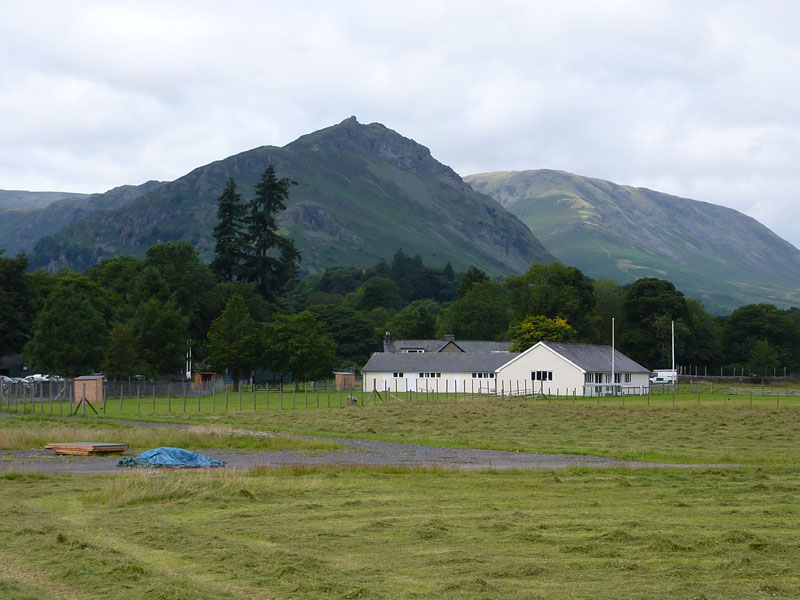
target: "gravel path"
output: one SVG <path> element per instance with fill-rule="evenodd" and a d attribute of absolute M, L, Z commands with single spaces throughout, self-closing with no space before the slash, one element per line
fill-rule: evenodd
<path fill-rule="evenodd" d="M 229 461 L 228 468 L 250 469 L 256 467 L 278 467 L 296 465 L 358 465 L 438 467 L 462 470 L 509 470 L 558 469 L 577 466 L 603 468 L 623 467 L 630 468 L 698 468 L 737 467 L 742 465 L 708 464 L 680 464 L 632 461 L 592 456 L 446 448 L 400 443 L 307 436 L 294 436 L 309 439 L 322 439 L 340 444 L 343 448 L 328 452 L 223 450 L 216 449 L 204 450 L 200 452 L 213 458 Z M 50 451 L 49 450 L 0 451 L 0 473 L 12 471 L 20 472 L 91 474 L 108 474 L 123 471 L 115 466 L 119 457 L 76 457 L 57 456 Z M 169 427 L 186 428 L 192 425 L 118 421 L 122 423 L 156 427 Z M 256 435 L 285 435 L 236 429 L 237 433 Z"/>

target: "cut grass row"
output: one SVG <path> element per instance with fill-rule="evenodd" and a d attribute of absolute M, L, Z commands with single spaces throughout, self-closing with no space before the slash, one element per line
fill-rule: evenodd
<path fill-rule="evenodd" d="M 245 435 L 229 427 L 221 426 L 193 426 L 185 429 L 171 428 L 149 428 L 103 422 L 92 423 L 61 421 L 26 417 L 0 419 L 0 449 L 15 450 L 42 448 L 49 442 L 76 442 L 85 441 L 129 444 L 129 450 L 135 453 L 159 446 L 183 447 L 195 450 L 215 448 L 230 449 L 327 451 L 340 447 L 336 443 L 320 439 L 305 439 L 276 435 Z"/>
<path fill-rule="evenodd" d="M 796 465 L 800 460 L 800 409 L 794 406 L 734 405 L 691 404 L 663 405 L 611 402 L 560 403 L 517 400 L 499 401 L 474 400 L 440 403 L 407 401 L 336 409 L 269 411 L 259 410 L 142 415 L 121 414 L 122 418 L 187 423 L 199 425 L 369 439 L 467 448 L 598 455 L 633 460 L 690 463 L 726 463 L 772 465 Z"/>
<path fill-rule="evenodd" d="M 0 596 L 19 599 L 92 598 L 422 598 L 792 598 L 800 596 L 800 547 L 796 525 L 800 520 L 800 474 L 795 469 L 629 470 L 578 469 L 554 472 L 499 472 L 477 473 L 391 469 L 293 469 L 273 471 L 190 473 L 161 472 L 85 478 L 8 475 L 0 477 L 0 501 L 6 518 L 0 521 Z"/>

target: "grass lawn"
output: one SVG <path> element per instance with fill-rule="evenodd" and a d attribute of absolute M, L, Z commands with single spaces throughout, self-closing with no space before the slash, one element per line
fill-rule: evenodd
<path fill-rule="evenodd" d="M 4 516 L 0 523 L 0 597 L 17 599 L 96 598 L 208 599 L 217 598 L 512 598 L 601 599 L 632 598 L 796 598 L 800 596 L 800 537 L 800 474 L 795 468 L 637 471 L 576 469 L 553 472 L 481 472 L 322 468 L 248 472 L 156 472 L 97 477 L 7 475 L 0 477 L 0 500 Z"/>
<path fill-rule="evenodd" d="M 263 436 L 241 435 L 229 427 L 217 426 L 196 426 L 186 429 L 158 428 L 147 428 L 103 422 L 94 423 L 65 421 L 28 417 L 0 419 L 0 450 L 14 450 L 40 448 L 50 442 L 73 442 L 82 441 L 127 443 L 131 452 L 137 453 L 159 446 L 168 446 L 189 448 L 193 450 L 212 448 L 267 450 L 304 450 L 315 451 L 334 450 L 340 445 L 323 440 L 311 440 L 267 435 Z"/>
<path fill-rule="evenodd" d="M 796 397 L 753 396 L 752 406 L 748 395 L 702 394 L 699 406 L 697 393 L 677 394 L 674 406 L 671 395 L 652 396 L 649 405 L 645 396 L 617 399 L 539 400 L 470 398 L 435 402 L 423 395 L 374 405 L 327 408 L 325 401 L 318 410 L 313 394 L 306 409 L 302 392 L 295 400 L 296 409 L 276 409 L 272 402 L 268 411 L 264 397 L 254 411 L 251 396 L 243 395 L 242 410 L 230 402 L 228 412 L 189 404 L 185 413 L 181 405 L 167 413 L 166 398 L 157 399 L 156 413 L 137 405 L 135 399 L 126 399 L 120 412 L 118 401 L 107 401 L 105 417 L 190 423 L 198 425 L 232 427 L 407 442 L 456 447 L 601 455 L 625 459 L 671 462 L 730 463 L 769 465 L 797 465 L 800 459 L 800 403 Z M 48 404 L 37 405 L 35 415 L 50 415 Z M 102 417 L 86 417 L 102 423 Z"/>
<path fill-rule="evenodd" d="M 201 448 L 327 449 L 332 444 L 274 436 L 252 437 L 231 434 L 234 428 L 277 430 L 466 447 L 582 453 L 626 458 L 697 463 L 732 462 L 758 466 L 696 469 L 580 469 L 522 472 L 488 472 L 371 468 L 305 468 L 249 471 L 131 471 L 112 476 L 44 476 L 10 473 L 0 476 L 0 598 L 47 600 L 52 599 L 381 598 L 732 599 L 800 597 L 800 406 L 787 402 L 774 407 L 768 397 L 732 400 L 686 394 L 647 405 L 646 399 L 569 401 L 460 399 L 437 403 L 423 397 L 376 405 L 267 411 L 265 405 L 221 412 L 195 411 L 135 415 L 123 406 L 122 417 L 192 423 L 191 430 L 149 429 L 116 425 L 103 418 L 70 421 L 44 417 L 0 418 L 0 448 L 40 447 L 47 441 L 124 441 L 138 450 L 165 444 Z"/>

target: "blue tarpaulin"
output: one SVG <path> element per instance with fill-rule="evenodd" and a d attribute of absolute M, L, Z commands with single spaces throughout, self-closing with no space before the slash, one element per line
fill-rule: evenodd
<path fill-rule="evenodd" d="M 142 453 L 135 458 L 125 457 L 118 461 L 117 466 L 166 467 L 222 467 L 227 465 L 226 461 L 218 460 L 180 448 L 170 447 L 159 447 Z"/>

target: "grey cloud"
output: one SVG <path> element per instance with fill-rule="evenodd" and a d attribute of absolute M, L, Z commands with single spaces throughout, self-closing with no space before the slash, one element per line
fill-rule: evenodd
<path fill-rule="evenodd" d="M 237 2 L 9 2 L 0 28 L 0 188 L 100 191 L 119 184 L 178 177 L 199 165 L 261 144 L 282 144 L 355 113 L 363 122 L 378 121 L 429 146 L 435 156 L 461 173 L 507 169 L 556 168 L 726 205 L 754 216 L 795 244 L 800 244 L 800 222 L 794 215 L 800 176 L 796 171 L 800 152 L 799 45 L 794 28 L 800 17 L 800 6 L 779 2 L 505 2 L 306 2 L 293 5 L 244 0 Z"/>

